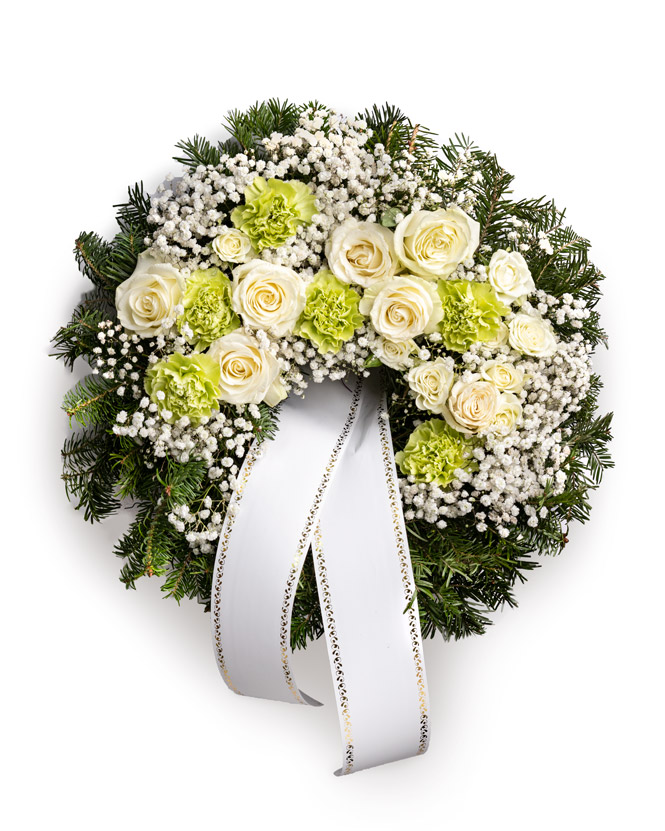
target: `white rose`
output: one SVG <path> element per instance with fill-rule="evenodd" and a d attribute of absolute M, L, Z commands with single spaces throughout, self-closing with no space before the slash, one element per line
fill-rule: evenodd
<path fill-rule="evenodd" d="M 418 349 L 417 345 L 412 339 L 405 341 L 398 342 L 392 341 L 380 336 L 371 345 L 373 354 L 385 365 L 396 370 L 403 370 L 410 366 L 413 362 L 412 356 Z"/>
<path fill-rule="evenodd" d="M 211 343 L 208 354 L 220 364 L 220 399 L 233 404 L 257 404 L 263 401 L 270 406 L 274 406 L 286 397 L 286 391 L 279 377 L 280 369 L 277 359 L 272 353 L 261 348 L 257 339 L 241 330 L 237 330 Z"/>
<path fill-rule="evenodd" d="M 412 272 L 429 279 L 433 279 L 450 276 L 463 261 L 472 257 L 479 243 L 479 223 L 457 207 L 432 211 L 420 210 L 407 215 L 395 228 L 394 242 L 397 255 L 403 264 Z"/>
<path fill-rule="evenodd" d="M 557 344 L 556 338 L 549 323 L 540 317 L 524 314 L 518 314 L 509 322 L 509 345 L 518 352 L 540 358 L 552 356 L 556 352 Z"/>
<path fill-rule="evenodd" d="M 250 327 L 268 330 L 277 337 L 281 337 L 293 331 L 295 324 L 305 305 L 306 296 L 304 280 L 293 270 L 258 259 L 254 259 L 248 263 L 236 267 L 233 271 L 232 305 L 234 310 L 242 317 L 244 323 Z"/>
<path fill-rule="evenodd" d="M 373 284 L 366 289 L 359 305 L 360 313 L 369 316 L 375 330 L 389 340 L 397 342 L 409 340 L 419 335 L 434 332 L 443 315 L 441 301 L 434 283 L 410 275 L 392 277 Z"/>
<path fill-rule="evenodd" d="M 498 407 L 495 418 L 491 426 L 492 431 L 496 432 L 503 436 L 505 436 L 512 432 L 516 426 L 521 421 L 522 415 L 522 406 L 517 396 L 509 392 L 505 392 L 500 394 Z"/>
<path fill-rule="evenodd" d="M 115 303 L 120 323 L 126 329 L 135 333 L 144 338 L 152 337 L 170 328 L 175 322 L 176 308 L 182 301 L 185 284 L 184 276 L 170 264 L 158 262 L 149 252 L 144 252 L 139 255 L 134 273 L 116 288 Z"/>
<path fill-rule="evenodd" d="M 486 361 L 480 369 L 481 377 L 492 382 L 499 390 L 513 393 L 517 393 L 522 390 L 524 383 L 524 372 L 513 364 L 500 362 L 496 360 Z"/>
<path fill-rule="evenodd" d="M 446 402 L 454 380 L 454 373 L 448 368 L 447 363 L 443 358 L 438 358 L 433 361 L 423 362 L 409 371 L 407 376 L 410 389 L 416 393 L 416 404 L 418 408 L 438 414 L 442 413 L 446 406 Z"/>
<path fill-rule="evenodd" d="M 535 290 L 535 284 L 525 259 L 520 253 L 498 250 L 493 255 L 488 266 L 488 280 L 500 299 L 508 305 Z"/>
<path fill-rule="evenodd" d="M 218 235 L 212 242 L 212 249 L 223 262 L 230 263 L 244 263 L 256 256 L 256 253 L 252 245 L 250 238 L 242 231 L 234 228 L 222 227 Z"/>
<path fill-rule="evenodd" d="M 363 222 L 353 219 L 348 219 L 335 229 L 326 245 L 326 255 L 329 267 L 338 279 L 344 282 L 367 287 L 379 280 L 394 276 L 400 266 L 395 250 L 393 233 L 386 228 L 375 223 Z"/>
<path fill-rule="evenodd" d="M 458 381 L 453 385 L 445 408 L 442 413 L 445 419 L 452 427 L 468 436 L 478 433 L 490 427 L 494 421 L 499 408 L 500 394 L 495 385 L 489 381 L 481 380 L 473 380 L 469 382 Z"/>

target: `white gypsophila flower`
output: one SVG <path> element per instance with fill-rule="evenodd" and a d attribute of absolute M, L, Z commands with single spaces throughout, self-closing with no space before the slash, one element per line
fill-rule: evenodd
<path fill-rule="evenodd" d="M 175 309 L 182 300 L 185 282 L 182 274 L 170 264 L 160 262 L 148 252 L 144 252 L 139 255 L 136 267 L 131 277 L 121 283 L 116 289 L 115 302 L 119 321 L 124 328 L 144 338 L 152 337 L 171 327 L 175 321 Z"/>
<path fill-rule="evenodd" d="M 407 377 L 409 386 L 416 396 L 416 404 L 419 409 L 427 410 L 436 414 L 441 414 L 445 408 L 447 399 L 455 378 L 454 373 L 449 366 L 448 359 L 438 358 L 433 361 L 426 361 L 409 370 Z"/>
<path fill-rule="evenodd" d="M 448 278 L 460 264 L 472 257 L 479 243 L 479 223 L 458 207 L 430 211 L 418 210 L 406 216 L 396 227 L 394 238 L 395 249 L 400 260 L 407 269 L 413 273 L 428 279 Z"/>
<path fill-rule="evenodd" d="M 480 370 L 480 374 L 483 379 L 490 381 L 501 391 L 518 393 L 522 390 L 524 383 L 524 372 L 513 364 L 507 361 L 491 360 L 481 365 Z"/>
<path fill-rule="evenodd" d="M 522 406 L 517 396 L 511 392 L 502 392 L 499 397 L 499 402 L 495 417 L 491 425 L 491 430 L 496 433 L 505 436 L 512 432 L 521 420 L 522 416 Z"/>
<path fill-rule="evenodd" d="M 304 281 L 296 272 L 289 268 L 272 264 L 260 259 L 254 259 L 247 263 L 237 266 L 233 271 L 232 305 L 247 327 L 265 329 L 275 336 L 281 337 L 293 331 L 296 322 L 304 307 L 306 298 Z"/>
<path fill-rule="evenodd" d="M 499 299 L 508 305 L 531 293 L 535 290 L 535 284 L 525 259 L 520 253 L 503 250 L 498 250 L 493 254 L 488 267 L 488 281 L 495 290 Z"/>
<path fill-rule="evenodd" d="M 418 347 L 413 339 L 397 342 L 379 336 L 372 343 L 372 353 L 385 365 L 396 370 L 401 370 L 405 369 L 413 363 L 413 355 L 418 351 Z"/>
<path fill-rule="evenodd" d="M 508 325 L 509 331 L 508 341 L 512 348 L 524 354 L 536 357 L 548 357 L 553 355 L 557 348 L 557 340 L 549 323 L 540 317 L 521 313 L 514 316 Z"/>
<path fill-rule="evenodd" d="M 220 364 L 220 399 L 233 404 L 246 404 L 264 402 L 273 407 L 287 396 L 279 376 L 280 366 L 275 356 L 266 349 L 262 349 L 258 339 L 239 329 L 213 342 L 207 353 Z"/>
<path fill-rule="evenodd" d="M 347 283 L 367 287 L 380 280 L 394 276 L 401 267 L 395 251 L 393 233 L 388 229 L 376 223 L 349 218 L 334 229 L 326 245 L 326 256 L 329 268 L 338 279 Z"/>
<path fill-rule="evenodd" d="M 373 284 L 366 289 L 359 305 L 360 313 L 369 316 L 372 324 L 377 333 L 395 342 L 406 341 L 423 334 L 433 332 L 443 316 L 442 304 L 434 283 L 409 275 L 389 278 Z"/>
<path fill-rule="evenodd" d="M 460 380 L 454 383 L 447 400 L 447 404 L 441 411 L 446 421 L 455 429 L 468 436 L 476 434 L 489 428 L 496 416 L 499 406 L 499 392 L 493 383 L 475 378 L 469 381 Z"/>
<path fill-rule="evenodd" d="M 236 264 L 245 263 L 257 255 L 252 245 L 250 238 L 242 231 L 238 229 L 224 226 L 221 226 L 217 235 L 214 239 L 211 244 L 212 249 L 222 262 Z"/>

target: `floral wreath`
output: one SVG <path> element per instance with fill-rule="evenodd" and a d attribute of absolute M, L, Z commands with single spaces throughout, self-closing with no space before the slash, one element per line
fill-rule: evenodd
<path fill-rule="evenodd" d="M 546 199 L 513 199 L 510 173 L 461 135 L 439 147 L 433 134 L 389 105 L 350 119 L 318 104 L 302 106 L 270 101 L 228 116 L 228 138 L 216 145 L 200 137 L 178 144 L 181 175 L 168 177 L 148 196 L 140 183 L 117 210 L 118 233 L 109 241 L 86 231 L 76 241 L 76 262 L 93 286 L 55 337 L 55 354 L 71 367 L 82 357 L 92 369 L 65 397 L 64 408 L 76 430 L 62 449 L 65 489 L 87 520 L 99 521 L 129 504 L 135 516 L 114 552 L 124 560 L 121 579 L 130 588 L 144 575 L 161 578 L 167 596 L 196 598 L 209 610 L 216 550 L 249 447 L 267 444 L 279 432 L 281 401 L 306 396 L 314 384 L 382 375 L 421 631 L 453 638 L 485 631 L 489 612 L 514 601 L 513 586 L 538 564 L 532 554 L 556 554 L 567 544 L 570 522 L 588 519 L 590 495 L 611 463 L 607 450 L 611 417 L 596 412 L 600 381 L 590 365 L 594 349 L 606 340 L 596 308 L 602 274 L 588 259 L 589 243 L 564 223 L 564 213 Z M 292 646 L 302 646 L 324 631 L 313 558 L 307 557 L 297 582 L 290 633 Z"/>
<path fill-rule="evenodd" d="M 65 396 L 64 410 L 83 429 L 67 440 L 62 452 L 66 490 L 88 520 L 99 521 L 133 499 L 139 514 L 115 550 L 125 561 L 121 579 L 130 587 L 143 575 L 164 577 L 163 591 L 177 599 L 193 596 L 209 606 L 214 546 L 247 447 L 278 430 L 277 404 L 289 394 L 302 395 L 309 384 L 383 368 L 390 388 L 390 417 L 424 634 L 464 635 L 485 629 L 487 611 L 508 600 L 516 578 L 535 566 L 530 553 L 557 553 L 567 544 L 569 521 L 589 518 L 589 496 L 608 465 L 609 415 L 596 415 L 600 379 L 592 373 L 591 354 L 606 339 L 595 308 L 603 275 L 588 259 L 589 243 L 563 223 L 563 214 L 549 200 L 511 200 L 511 176 L 489 155 L 459 136 L 438 150 L 431 134 L 388 106 L 349 120 L 325 108 L 269 102 L 229 116 L 230 139 L 216 147 L 200 137 L 178 144 L 185 173 L 165 181 L 149 199 L 137 184 L 117 213 L 119 231 L 110 243 L 93 233 L 82 233 L 76 241 L 76 262 L 94 286 L 55 337 L 56 355 L 72 367 L 78 357 L 87 360 L 93 372 Z M 293 634 L 297 646 L 321 633 L 321 617 L 308 569 L 299 586 Z"/>

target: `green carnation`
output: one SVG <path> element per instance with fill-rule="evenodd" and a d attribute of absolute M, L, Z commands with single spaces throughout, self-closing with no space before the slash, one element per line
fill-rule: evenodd
<path fill-rule="evenodd" d="M 458 352 L 465 352 L 474 343 L 493 340 L 498 334 L 503 315 L 508 314 L 509 310 L 498 298 L 494 290 L 489 284 L 463 280 L 443 280 L 438 283 L 438 291 L 443 307 L 443 316 L 440 325 L 444 345 L 449 349 Z"/>
<path fill-rule="evenodd" d="M 308 187 L 303 182 L 272 179 L 267 181 L 262 177 L 256 177 L 244 192 L 245 204 L 234 209 L 231 214 L 231 219 L 235 227 L 247 234 L 256 250 L 278 247 L 295 235 L 300 224 L 309 223 L 316 212 L 315 198 Z"/>
<path fill-rule="evenodd" d="M 308 285 L 306 291 L 306 303 L 297 324 L 296 333 L 309 339 L 316 347 L 320 354 L 339 351 L 343 343 L 351 338 L 364 319 L 358 310 L 360 298 L 356 291 L 336 278 L 327 268 L 318 273 L 313 282 Z"/>
<path fill-rule="evenodd" d="M 239 327 L 241 321 L 232 309 L 230 280 L 217 267 L 194 271 L 188 279 L 183 301 L 184 312 L 180 320 L 189 326 L 193 334 L 191 340 L 197 350 L 204 350 L 214 341 Z"/>
<path fill-rule="evenodd" d="M 405 448 L 394 456 L 402 474 L 413 476 L 417 482 L 434 483 L 445 488 L 456 478 L 455 470 L 471 468 L 475 464 L 472 457 L 473 441 L 468 439 L 440 419 L 432 419 L 418 426 L 409 438 Z"/>
<path fill-rule="evenodd" d="M 167 359 L 154 364 L 146 371 L 145 388 L 152 401 L 157 404 L 165 420 L 172 423 L 183 416 L 188 416 L 194 425 L 203 417 L 210 416 L 213 409 L 217 408 L 219 396 L 220 367 L 218 362 L 206 354 L 194 353 L 190 355 L 175 353 Z"/>

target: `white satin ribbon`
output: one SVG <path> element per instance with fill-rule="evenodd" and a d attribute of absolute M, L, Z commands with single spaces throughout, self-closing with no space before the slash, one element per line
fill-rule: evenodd
<path fill-rule="evenodd" d="M 339 775 L 426 752 L 429 726 L 426 680 L 414 586 L 385 403 L 376 378 L 358 382 L 353 392 L 337 381 L 310 385 L 304 399 L 289 398 L 281 409 L 277 437 L 249 451 L 220 536 L 213 580 L 212 605 L 213 638 L 219 669 L 229 687 L 240 694 L 307 704 L 317 703 L 298 688 L 290 666 L 290 626 L 295 590 L 307 550 L 312 549 L 344 745 L 343 763 Z"/>

